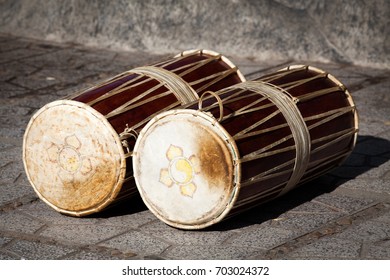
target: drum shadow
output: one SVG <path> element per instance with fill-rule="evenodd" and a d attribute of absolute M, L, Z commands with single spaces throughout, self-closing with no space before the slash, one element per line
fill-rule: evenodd
<path fill-rule="evenodd" d="M 364 173 L 385 163 L 390 160 L 390 141 L 386 139 L 370 136 L 358 136 L 357 143 L 352 153 L 348 158 L 341 166 L 318 178 L 304 184 L 291 191 L 285 195 L 276 199 L 250 209 L 238 215 L 204 230 L 207 231 L 223 231 L 237 229 L 255 224 L 259 224 L 276 218 L 290 210 L 298 206 L 310 201 L 323 194 L 332 192 L 345 182 L 351 180 Z"/>
<path fill-rule="evenodd" d="M 137 195 L 133 197 L 128 199 L 123 200 L 107 208 L 100 212 L 89 215 L 88 218 L 107 218 L 121 216 L 130 215 L 138 213 L 143 211 L 148 210 L 145 204 L 144 204 L 140 195 Z"/>

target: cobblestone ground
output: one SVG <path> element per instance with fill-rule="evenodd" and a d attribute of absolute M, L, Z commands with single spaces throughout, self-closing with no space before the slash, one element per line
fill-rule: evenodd
<path fill-rule="evenodd" d="M 93 49 L 88 49 L 73 45 L 61 45 L 0 35 L 0 259 L 390 259 L 390 71 L 360 67 L 352 65 L 324 64 L 312 62 L 303 62 L 326 70 L 344 82 L 354 97 L 360 116 L 360 132 L 357 145 L 352 155 L 342 166 L 330 173 L 295 190 L 279 199 L 258 207 L 206 230 L 198 231 L 183 231 L 168 227 L 152 215 L 138 198 L 133 199 L 131 210 L 124 204 L 105 212 L 90 217 L 80 218 L 67 217 L 56 212 L 37 198 L 25 175 L 22 160 L 22 140 L 24 131 L 33 113 L 48 102 L 55 100 L 133 67 L 156 61 L 162 58 L 146 53 L 122 53 Z M 263 73 L 275 70 L 292 63 L 303 63 L 294 61 L 256 61 L 231 57 L 248 78 L 259 76 Z"/>

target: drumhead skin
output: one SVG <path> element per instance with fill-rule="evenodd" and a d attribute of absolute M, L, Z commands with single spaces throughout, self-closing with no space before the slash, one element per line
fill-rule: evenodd
<path fill-rule="evenodd" d="M 236 161 L 239 157 L 238 151 L 234 141 L 222 126 L 212 117 L 205 113 L 195 110 L 183 109 L 170 111 L 160 114 L 149 122 L 140 133 L 134 150 L 133 161 L 134 175 L 138 189 L 146 205 L 159 219 L 172 226 L 184 229 L 198 229 L 207 227 L 223 219 L 232 207 L 238 195 L 240 178 L 240 164 Z"/>
<path fill-rule="evenodd" d="M 81 216 L 97 212 L 113 201 L 122 186 L 125 175 L 126 162 L 123 149 L 118 135 L 112 126 L 100 113 L 83 103 L 69 100 L 60 100 L 48 104 L 39 110 L 31 119 L 28 125 L 24 136 L 23 151 L 23 160 L 28 178 L 34 189 L 41 199 L 59 212 L 76 216 Z"/>

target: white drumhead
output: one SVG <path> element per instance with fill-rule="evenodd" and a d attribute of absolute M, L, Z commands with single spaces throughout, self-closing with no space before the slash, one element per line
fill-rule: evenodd
<path fill-rule="evenodd" d="M 134 150 L 133 161 L 134 174 L 138 189 L 146 205 L 155 215 L 168 224 L 179 228 L 190 229 L 200 229 L 215 223 L 223 218 L 230 210 L 238 194 L 240 171 L 240 165 L 235 163 L 238 157 L 237 149 L 233 140 L 221 125 L 212 117 L 204 113 L 193 110 L 176 110 L 163 113 L 151 120 L 140 133 Z"/>
<path fill-rule="evenodd" d="M 118 134 L 106 119 L 99 112 L 81 102 L 62 100 L 50 103 L 43 107 L 32 117 L 24 135 L 23 152 L 23 158 L 27 176 L 33 187 L 41 199 L 60 212 L 72 215 L 80 216 L 96 212 L 108 205 L 116 196 L 122 186 L 126 168 L 123 149 Z"/>

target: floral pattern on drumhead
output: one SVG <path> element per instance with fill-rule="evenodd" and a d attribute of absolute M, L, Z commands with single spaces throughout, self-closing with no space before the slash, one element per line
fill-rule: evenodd
<path fill-rule="evenodd" d="M 166 157 L 169 161 L 169 165 L 168 168 L 162 168 L 160 171 L 160 182 L 169 188 L 173 186 L 179 186 L 180 192 L 183 196 L 187 196 L 192 198 L 197 189 L 196 185 L 193 181 L 194 175 L 200 173 L 200 164 L 199 160 L 195 155 L 191 155 L 189 158 L 185 157 L 182 148 L 171 144 L 166 153 Z"/>
<path fill-rule="evenodd" d="M 74 134 L 69 136 L 64 139 L 64 143 L 59 145 L 52 143 L 50 145 L 47 149 L 48 156 L 50 161 L 51 162 L 59 167 L 57 174 L 63 183 L 67 184 L 74 181 L 76 178 L 85 177 L 93 171 L 93 166 L 91 160 L 81 155 L 80 152 L 82 145 L 81 141 Z"/>

